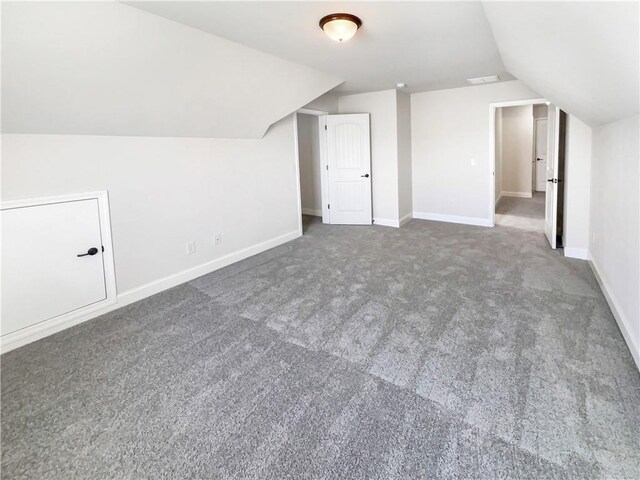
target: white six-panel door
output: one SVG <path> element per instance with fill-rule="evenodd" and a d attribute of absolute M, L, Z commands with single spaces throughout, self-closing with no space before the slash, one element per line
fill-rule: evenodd
<path fill-rule="evenodd" d="M 327 169 L 329 216 L 331 224 L 347 224 L 372 225 L 370 130 L 369 114 L 345 114 L 325 116 L 326 122 Z"/>
<path fill-rule="evenodd" d="M 5 208 L 1 211 L 2 233 L 2 309 L 1 334 L 5 336 L 107 299 L 107 287 L 103 257 L 102 241 L 98 199 L 89 199 L 13 208 Z"/>

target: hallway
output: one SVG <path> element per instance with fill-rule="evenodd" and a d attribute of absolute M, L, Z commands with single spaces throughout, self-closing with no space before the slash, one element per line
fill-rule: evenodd
<path fill-rule="evenodd" d="M 545 192 L 534 192 L 532 198 L 501 197 L 496 205 L 495 224 L 501 226 L 516 228 L 531 231 L 544 232 L 545 202 Z"/>

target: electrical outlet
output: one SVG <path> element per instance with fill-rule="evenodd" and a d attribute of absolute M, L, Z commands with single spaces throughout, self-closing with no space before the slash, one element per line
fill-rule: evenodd
<path fill-rule="evenodd" d="M 222 233 L 216 233 L 214 239 L 214 246 L 217 246 L 221 244 L 222 242 Z"/>
<path fill-rule="evenodd" d="M 195 254 L 196 248 L 194 240 L 186 243 L 186 251 L 187 255 L 190 255 Z"/>

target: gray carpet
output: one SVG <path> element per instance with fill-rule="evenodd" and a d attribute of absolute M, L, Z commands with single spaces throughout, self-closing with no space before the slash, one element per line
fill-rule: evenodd
<path fill-rule="evenodd" d="M 498 226 L 493 229 L 414 220 L 401 229 L 382 227 L 330 227 L 305 218 L 305 235 L 297 240 L 2 356 L 2 479 L 316 478 L 339 479 L 449 478 L 468 479 L 541 479 L 638 478 L 640 474 L 640 376 L 588 265 L 550 250 L 542 233 Z"/>
<path fill-rule="evenodd" d="M 496 206 L 495 224 L 497 225 L 534 231 L 544 231 L 545 203 L 545 193 L 541 192 L 534 192 L 532 198 L 501 197 Z"/>

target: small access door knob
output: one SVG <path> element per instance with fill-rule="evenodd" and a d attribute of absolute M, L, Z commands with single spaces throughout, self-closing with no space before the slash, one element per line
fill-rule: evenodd
<path fill-rule="evenodd" d="M 90 256 L 92 256 L 97 254 L 99 250 L 95 247 L 91 247 L 87 252 L 87 253 L 82 254 L 78 254 L 77 257 Z"/>
<path fill-rule="evenodd" d="M 361 177 L 365 178 L 369 178 L 370 175 L 368 173 L 364 175 L 361 175 Z"/>

